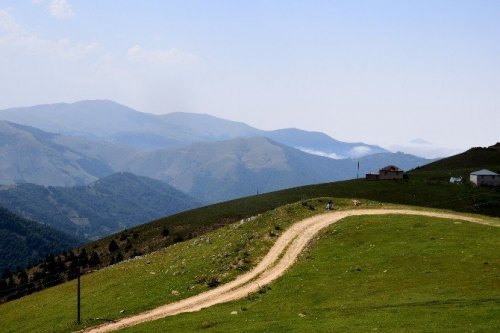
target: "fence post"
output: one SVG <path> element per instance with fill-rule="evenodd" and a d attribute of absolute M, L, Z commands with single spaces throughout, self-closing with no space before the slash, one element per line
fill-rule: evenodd
<path fill-rule="evenodd" d="M 79 325 L 81 322 L 80 301 L 80 297 L 81 293 L 80 291 L 81 287 L 80 280 L 80 267 L 78 267 L 77 272 L 77 319 L 76 323 Z"/>

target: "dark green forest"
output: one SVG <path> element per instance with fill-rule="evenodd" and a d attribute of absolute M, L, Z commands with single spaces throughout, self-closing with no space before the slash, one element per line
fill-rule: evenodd
<path fill-rule="evenodd" d="M 72 248 L 78 245 L 78 241 L 71 237 L 48 226 L 29 220 L 20 217 L 0 206 L 0 238 L 3 240 L 0 243 L 0 272 L 6 269 L 13 270 L 19 267 L 24 267 L 37 262 L 49 255 L 53 255 Z"/>

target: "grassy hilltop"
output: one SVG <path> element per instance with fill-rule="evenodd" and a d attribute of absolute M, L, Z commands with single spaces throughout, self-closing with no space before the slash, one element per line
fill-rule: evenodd
<path fill-rule="evenodd" d="M 406 216 L 367 216 L 347 219 L 330 227 L 316 240 L 293 268 L 277 282 L 242 300 L 220 305 L 198 312 L 162 319 L 126 329 L 120 332 L 157 332 L 161 331 L 196 332 L 365 332 L 373 331 L 394 332 L 497 332 L 500 328 L 500 283 L 498 277 L 500 270 L 500 228 L 489 227 L 441 219 Z"/>

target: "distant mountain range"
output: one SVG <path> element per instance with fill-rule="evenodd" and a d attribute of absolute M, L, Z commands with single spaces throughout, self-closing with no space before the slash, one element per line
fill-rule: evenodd
<path fill-rule="evenodd" d="M 264 137 L 246 137 L 220 141 L 205 141 L 174 149 L 145 150 L 119 144 L 66 135 L 53 134 L 31 127 L 0 120 L 0 153 L 3 158 L 0 167 L 0 184 L 18 184 L 29 183 L 47 186 L 82 186 L 117 172 L 124 171 L 163 181 L 202 202 L 211 203 L 264 192 L 308 184 L 355 178 L 357 173 L 357 161 L 360 161 L 360 174 L 380 168 L 388 164 L 395 164 L 404 169 L 408 169 L 426 164 L 429 160 L 405 154 L 381 153 L 370 155 L 356 159 L 341 159 L 337 160 L 307 153 Z M 277 131 L 273 134 L 284 141 L 299 140 L 302 130 L 288 130 L 298 135 L 288 137 L 287 131 Z M 314 141 L 305 141 L 306 145 L 318 147 L 328 141 L 322 133 L 308 134 L 309 138 L 316 137 Z"/>
<path fill-rule="evenodd" d="M 17 191 L 40 193 L 44 196 L 55 197 L 64 190 L 51 187 L 44 189 L 26 183 L 48 186 L 85 186 L 117 172 L 127 172 L 163 181 L 201 202 L 211 203 L 249 195 L 302 185 L 355 178 L 358 173 L 357 166 L 359 160 L 360 175 L 392 163 L 404 169 L 410 169 L 432 161 L 411 155 L 390 153 L 375 145 L 341 142 L 322 133 L 291 129 L 263 131 L 241 123 L 198 114 L 176 113 L 157 115 L 142 113 L 110 101 L 83 101 L 70 104 L 65 103 L 3 110 L 0 114 L 0 133 L 0 184 L 18 184 Z M 83 232 L 89 237 L 97 237 L 129 224 L 118 222 L 113 225 L 103 224 L 100 231 L 87 231 L 84 226 L 66 222 L 71 214 L 62 214 L 60 218 L 46 216 L 38 220 L 47 223 L 51 220 L 57 220 L 58 227 L 73 234 Z M 143 189 L 154 191 L 155 185 L 169 193 L 165 183 L 148 183 L 143 179 Z M 10 203 L 9 208 L 31 218 L 29 211 Z M 180 204 L 178 211 L 193 206 Z M 79 212 L 74 214 L 76 219 L 86 215 Z M 143 220 L 154 215 L 144 214 Z"/>
<path fill-rule="evenodd" d="M 100 238 L 115 232 L 162 217 L 200 206 L 201 203 L 167 184 L 160 181 L 127 173 L 117 173 L 94 182 L 87 186 L 65 187 L 48 187 L 32 184 L 5 185 L 0 187 L 0 205 L 23 217 L 41 222 L 83 241 Z"/>
<path fill-rule="evenodd" d="M 18 267 L 24 267 L 30 264 L 34 264 L 49 254 L 54 255 L 77 246 L 79 243 L 76 239 L 69 236 L 48 226 L 29 220 L 23 218 L 0 206 L 0 273 L 7 269 L 14 270 Z"/>
<path fill-rule="evenodd" d="M 322 133 L 305 131 L 297 129 L 284 129 L 273 131 L 265 131 L 251 127 L 243 123 L 226 120 L 203 114 L 179 113 L 173 113 L 162 115 L 156 115 L 139 112 L 130 108 L 111 101 L 101 100 L 95 101 L 82 101 L 70 104 L 62 103 L 19 108 L 13 108 L 0 111 L 0 119 L 41 129 L 48 132 L 74 136 L 82 136 L 88 139 L 96 139 L 130 146 L 141 149 L 171 149 L 183 147 L 197 142 L 214 142 L 238 138 L 261 137 L 267 137 L 277 142 L 306 151 L 322 155 L 340 158 L 356 158 L 370 154 L 388 151 L 378 146 L 361 143 L 347 143 L 336 140 Z"/>

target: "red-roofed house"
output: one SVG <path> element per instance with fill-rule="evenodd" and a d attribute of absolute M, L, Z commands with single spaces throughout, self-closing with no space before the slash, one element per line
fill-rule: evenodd
<path fill-rule="evenodd" d="M 403 179 L 404 173 L 404 171 L 393 165 L 389 165 L 379 170 L 379 180 L 398 179 Z"/>
<path fill-rule="evenodd" d="M 380 169 L 378 173 L 372 173 L 366 174 L 366 179 L 371 180 L 386 180 L 403 179 L 404 175 L 404 171 L 393 165 L 390 165 Z"/>

